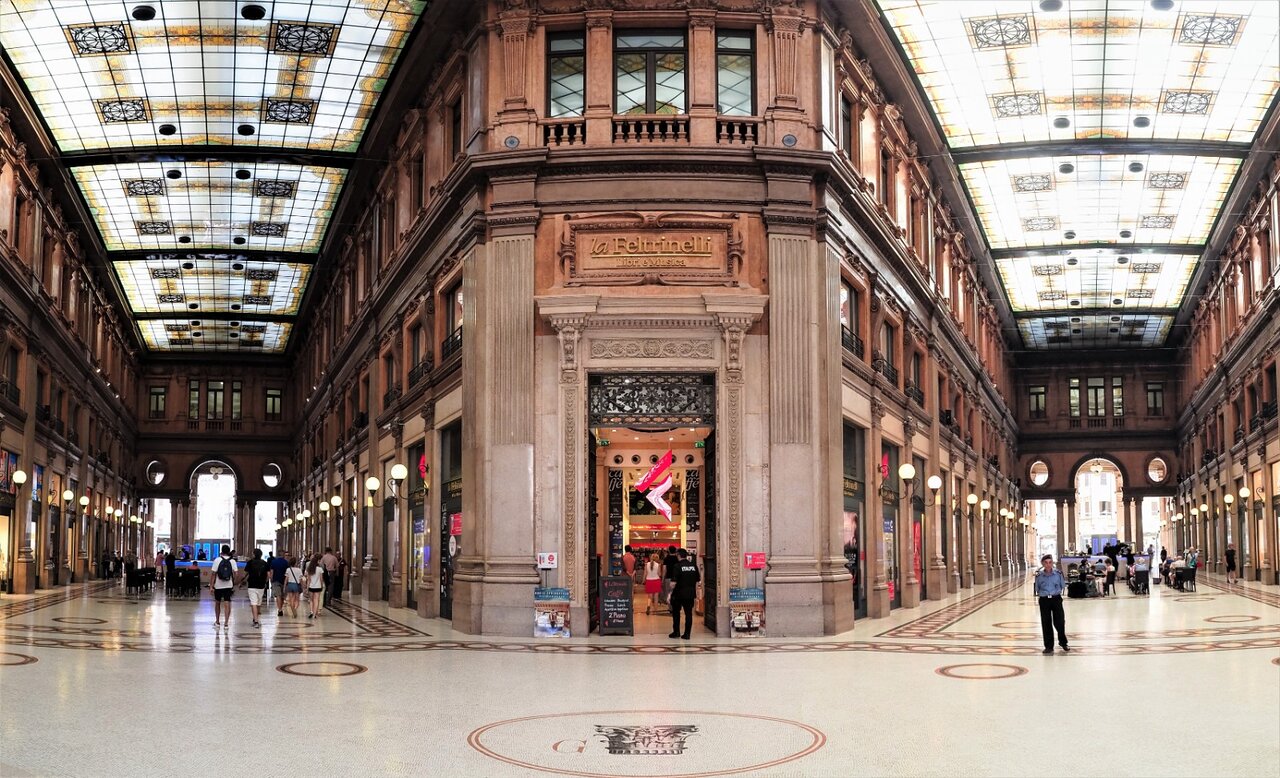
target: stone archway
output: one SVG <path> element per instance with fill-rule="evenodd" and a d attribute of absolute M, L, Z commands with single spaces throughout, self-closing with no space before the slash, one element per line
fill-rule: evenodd
<path fill-rule="evenodd" d="M 1104 455 L 1092 455 L 1079 461 L 1073 469 L 1072 486 L 1075 492 L 1067 529 L 1066 548 L 1092 550 L 1092 539 L 1111 537 L 1121 540 L 1126 539 L 1127 504 L 1124 498 L 1124 490 L 1128 480 L 1122 466 L 1115 460 Z"/>

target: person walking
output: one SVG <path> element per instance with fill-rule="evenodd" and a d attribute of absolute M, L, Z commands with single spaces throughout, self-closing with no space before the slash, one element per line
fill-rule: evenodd
<path fill-rule="evenodd" d="M 325 582 L 326 572 L 320 555 L 316 555 L 311 560 L 306 572 L 307 578 L 307 587 L 309 595 L 309 618 L 313 619 L 322 614 L 326 589 Z"/>
<path fill-rule="evenodd" d="M 324 603 L 327 607 L 333 598 L 337 580 L 339 565 L 339 560 L 330 547 L 326 547 L 323 555 L 321 558 L 321 564 L 327 574 L 325 585 Z"/>
<path fill-rule="evenodd" d="M 1236 551 L 1234 543 L 1228 543 L 1225 553 L 1225 566 L 1227 583 L 1230 585 L 1238 582 L 1236 562 Z"/>
<path fill-rule="evenodd" d="M 625 574 L 634 581 L 635 577 L 636 563 L 636 558 L 630 545 L 626 545 L 624 549 L 624 554 L 622 557 L 622 564 Z"/>
<path fill-rule="evenodd" d="M 1033 586 L 1038 601 L 1044 644 L 1044 654 L 1053 654 L 1053 636 L 1056 629 L 1060 646 L 1065 653 L 1070 651 L 1065 629 L 1065 615 L 1062 602 L 1062 596 L 1066 589 L 1066 582 L 1061 572 L 1054 569 L 1053 557 L 1047 553 L 1041 559 L 1042 566 L 1036 573 Z"/>
<path fill-rule="evenodd" d="M 245 568 L 246 585 L 252 617 L 252 625 L 255 629 L 260 627 L 259 617 L 262 603 L 266 595 L 271 573 L 270 565 L 262 558 L 262 550 L 258 548 L 253 548 L 253 558 L 246 563 Z"/>
<path fill-rule="evenodd" d="M 222 545 L 220 555 L 214 562 L 211 570 L 210 587 L 214 596 L 215 622 L 215 630 L 220 626 L 225 630 L 229 629 L 230 611 L 230 604 L 235 585 L 236 564 L 232 557 L 229 545 Z"/>
<path fill-rule="evenodd" d="M 677 561 L 674 583 L 670 596 L 670 601 L 673 629 L 668 638 L 691 639 L 693 611 L 697 593 L 697 586 L 700 581 L 700 574 L 695 560 L 690 559 L 687 550 L 681 548 L 677 553 Z M 680 611 L 684 611 L 684 632 L 680 630 Z"/>
<path fill-rule="evenodd" d="M 650 600 L 646 608 L 646 615 L 658 609 L 658 598 L 663 585 L 662 566 L 659 562 L 657 552 L 652 552 L 645 564 L 644 575 L 644 590 Z"/>
<path fill-rule="evenodd" d="M 268 561 L 268 565 L 271 573 L 271 590 L 277 606 L 277 617 L 283 616 L 284 600 L 286 577 L 286 572 L 290 567 L 290 561 L 283 555 L 278 556 L 272 555 Z"/>
<path fill-rule="evenodd" d="M 290 610 L 293 618 L 297 617 L 303 585 L 304 572 L 297 557 L 293 557 L 289 561 L 285 574 L 285 581 L 286 603 Z"/>

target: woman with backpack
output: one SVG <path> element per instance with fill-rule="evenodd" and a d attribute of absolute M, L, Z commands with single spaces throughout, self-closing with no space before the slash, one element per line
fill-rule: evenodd
<path fill-rule="evenodd" d="M 322 613 L 326 586 L 326 572 L 321 562 L 321 556 L 318 554 L 313 556 L 307 568 L 307 581 L 309 596 L 309 605 L 310 611 L 309 618 L 315 618 Z"/>

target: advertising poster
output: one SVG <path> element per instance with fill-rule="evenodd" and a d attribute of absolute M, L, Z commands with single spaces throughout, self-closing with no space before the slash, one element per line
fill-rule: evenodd
<path fill-rule="evenodd" d="M 567 588 L 537 587 L 534 593 L 534 637 L 543 638 L 566 638 L 571 636 L 569 616 L 569 592 Z"/>
<path fill-rule="evenodd" d="M 729 599 L 731 634 L 732 638 L 748 638 L 763 637 L 765 633 L 765 606 L 763 588 L 730 588 Z"/>

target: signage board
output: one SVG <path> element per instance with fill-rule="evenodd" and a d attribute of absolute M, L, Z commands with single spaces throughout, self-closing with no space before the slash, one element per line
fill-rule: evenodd
<path fill-rule="evenodd" d="M 540 552 L 536 554 L 538 569 L 546 570 L 558 568 L 558 554 L 555 552 Z"/>
<path fill-rule="evenodd" d="M 744 564 L 746 569 L 755 570 L 764 569 L 766 565 L 766 554 L 762 552 L 746 552 L 744 555 Z"/>
<path fill-rule="evenodd" d="M 450 519 L 450 536 L 460 536 L 462 533 L 462 514 L 459 512 L 451 514 Z"/>
<path fill-rule="evenodd" d="M 571 636 L 569 607 L 570 603 L 568 588 L 537 587 L 534 591 L 534 637 L 559 638 Z"/>
<path fill-rule="evenodd" d="M 630 576 L 608 576 L 600 578 L 599 620 L 599 635 L 634 635 L 633 614 L 633 601 L 632 596 L 634 581 Z"/>
<path fill-rule="evenodd" d="M 763 588 L 754 587 L 750 588 L 729 588 L 729 609 L 731 632 L 732 638 L 749 638 L 760 637 L 765 634 L 765 613 L 764 592 Z"/>

